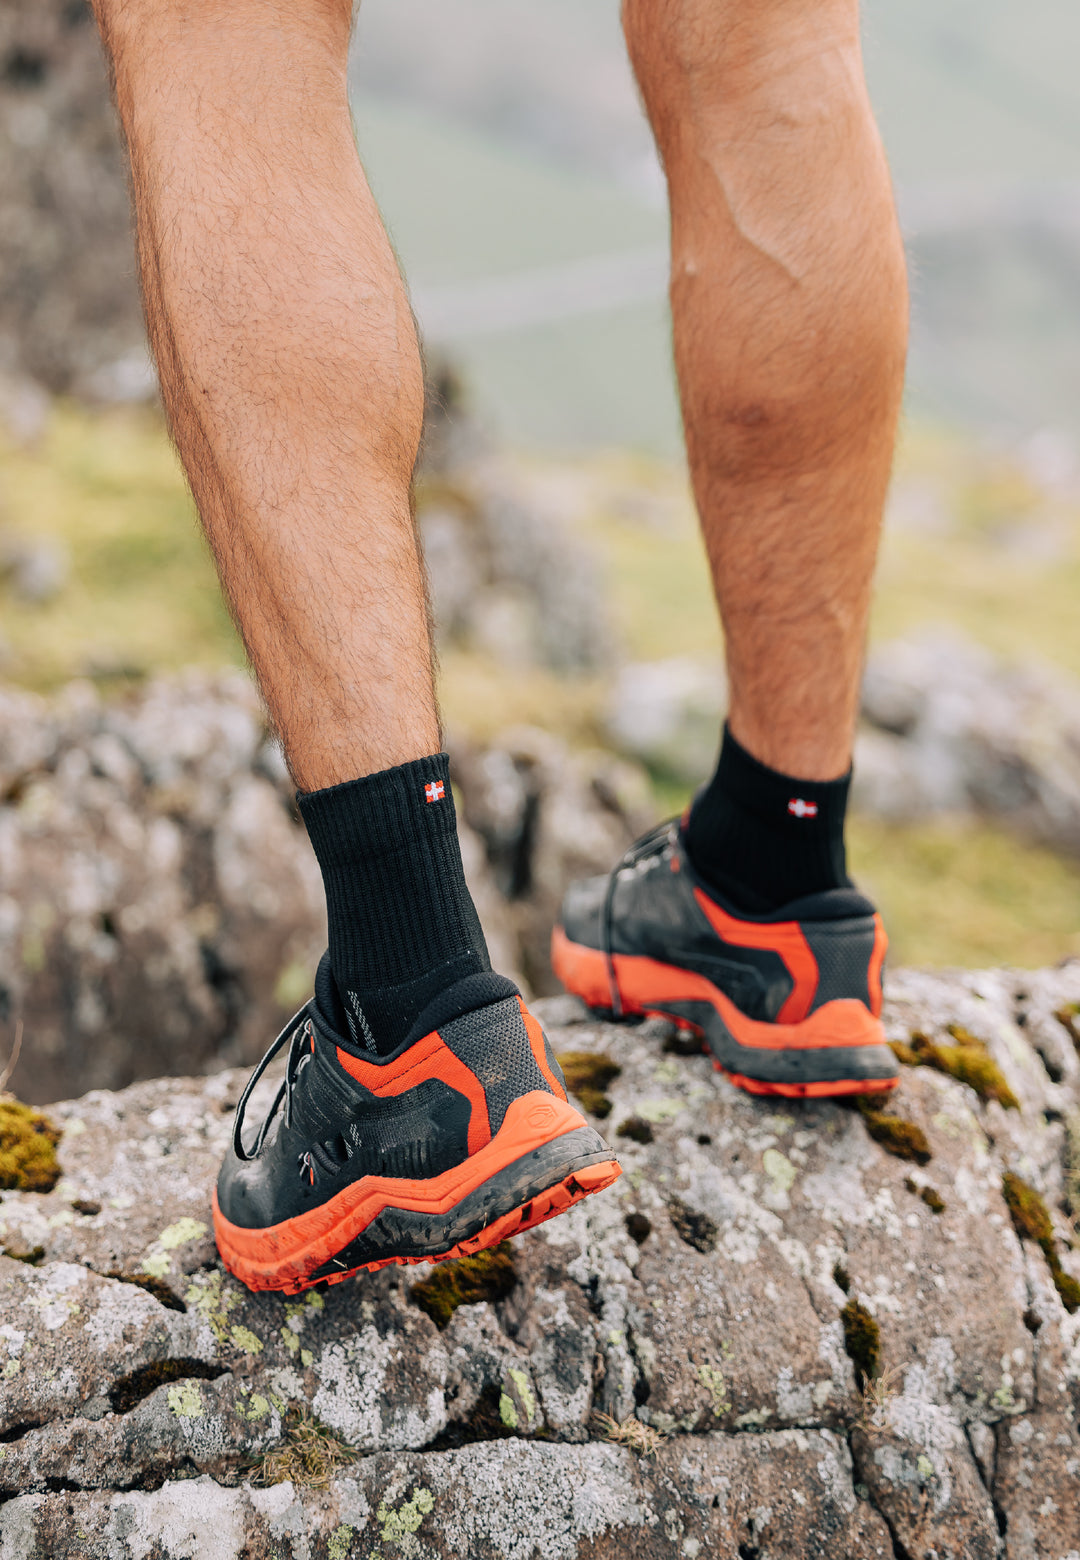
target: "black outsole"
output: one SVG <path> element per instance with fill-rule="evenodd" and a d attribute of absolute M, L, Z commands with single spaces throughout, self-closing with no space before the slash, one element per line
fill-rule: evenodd
<path fill-rule="evenodd" d="M 309 1276 L 310 1283 L 372 1263 L 393 1260 L 413 1261 L 438 1258 L 537 1196 L 592 1165 L 613 1161 L 616 1157 L 593 1128 L 582 1127 L 547 1142 L 500 1170 L 444 1214 L 431 1214 L 389 1206 L 383 1209 L 361 1234 Z"/>

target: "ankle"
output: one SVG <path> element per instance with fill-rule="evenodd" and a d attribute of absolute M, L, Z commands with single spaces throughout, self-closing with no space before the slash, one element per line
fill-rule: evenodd
<path fill-rule="evenodd" d="M 485 941 L 464 877 L 446 754 L 437 754 L 297 798 L 322 872 L 327 899 L 330 985 L 323 981 L 319 1004 L 341 1033 L 361 1048 L 386 1054 L 398 1048 L 442 988 L 491 969 Z"/>
<path fill-rule="evenodd" d="M 738 908 L 752 914 L 767 914 L 808 895 L 850 886 L 846 868 L 844 830 L 850 775 L 827 782 L 790 777 L 759 762 L 725 728 L 720 756 L 714 776 L 693 801 L 685 831 L 685 845 L 689 859 L 701 877 Z"/>

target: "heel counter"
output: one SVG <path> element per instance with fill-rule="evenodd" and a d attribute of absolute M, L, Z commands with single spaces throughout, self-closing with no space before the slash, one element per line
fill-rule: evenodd
<path fill-rule="evenodd" d="M 879 913 L 841 921 L 803 923 L 803 930 L 818 967 L 817 987 L 809 1011 L 816 1011 L 831 1001 L 846 998 L 860 1000 L 875 1018 L 880 1016 L 882 1005 L 882 971 L 888 939 Z"/>

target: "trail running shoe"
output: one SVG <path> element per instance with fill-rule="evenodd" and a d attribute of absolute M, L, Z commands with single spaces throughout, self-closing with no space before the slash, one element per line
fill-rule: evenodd
<path fill-rule="evenodd" d="M 328 1028 L 321 1007 L 313 1000 L 283 1030 L 253 1074 L 237 1108 L 233 1143 L 220 1172 L 214 1203 L 215 1234 L 223 1262 L 249 1289 L 294 1292 L 393 1263 L 433 1261 L 474 1253 L 554 1216 L 619 1177 L 620 1166 L 602 1139 L 566 1098 L 561 1071 L 539 1024 L 510 981 L 488 972 L 453 984 L 428 1007 L 403 1045 L 389 1057 L 367 1054 Z M 268 1063 L 288 1043 L 286 1077 L 250 1148 L 243 1141 L 244 1112 L 251 1092 Z"/>
<path fill-rule="evenodd" d="M 715 1065 L 751 1093 L 797 1097 L 881 1092 L 895 1085 L 899 1071 L 880 1024 L 882 969 L 887 943 L 881 919 L 870 902 L 851 888 L 808 896 L 769 916 L 750 917 L 727 906 L 696 874 L 687 857 L 677 823 L 664 824 L 633 847 L 609 876 L 576 884 L 568 891 L 552 941 L 552 965 L 560 981 L 590 1007 L 621 1016 L 657 1013 L 701 1034 Z"/>

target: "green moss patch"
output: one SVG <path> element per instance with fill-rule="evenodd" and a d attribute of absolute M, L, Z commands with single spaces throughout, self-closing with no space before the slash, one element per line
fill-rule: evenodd
<path fill-rule="evenodd" d="M 557 1054 L 557 1060 L 562 1070 L 568 1092 L 574 1095 L 588 1112 L 600 1118 L 608 1117 L 612 1108 L 612 1103 L 605 1093 L 610 1084 L 622 1071 L 610 1056 L 600 1053 L 569 1051 Z"/>
<path fill-rule="evenodd" d="M 909 1043 L 891 1041 L 891 1049 L 902 1064 L 910 1066 L 928 1066 L 972 1087 L 981 1100 L 996 1100 L 1006 1109 L 1019 1109 L 1019 1102 L 997 1064 L 990 1055 L 985 1044 L 960 1025 L 950 1024 L 946 1029 L 955 1043 L 950 1045 L 934 1041 L 922 1032 L 913 1032 Z"/>
<path fill-rule="evenodd" d="M 834 1281 L 844 1294 L 850 1293 L 850 1278 L 846 1268 L 842 1262 L 837 1261 L 833 1269 L 833 1277 Z"/>
<path fill-rule="evenodd" d="M 509 1242 L 503 1242 L 499 1246 L 468 1257 L 440 1263 L 429 1277 L 414 1285 L 410 1292 L 410 1299 L 430 1317 L 440 1329 L 444 1328 L 459 1305 L 504 1300 L 518 1283 Z"/>
<path fill-rule="evenodd" d="M 922 1165 L 930 1162 L 932 1154 L 926 1135 L 918 1125 L 887 1112 L 882 1106 L 888 1096 L 875 1095 L 858 1098 L 857 1107 L 870 1137 L 890 1155 Z"/>
<path fill-rule="evenodd" d="M 42 1264 L 46 1254 L 44 1246 L 40 1245 L 32 1248 L 6 1246 L 2 1248 L 2 1254 L 10 1259 L 19 1261 L 35 1267 Z"/>
<path fill-rule="evenodd" d="M 61 1173 L 55 1150 L 61 1138 L 61 1132 L 44 1114 L 10 1097 L 0 1097 L 0 1189 L 47 1193 L 53 1189 Z"/>
<path fill-rule="evenodd" d="M 1065 1271 L 1061 1264 L 1050 1215 L 1045 1203 L 1037 1191 L 1013 1172 L 1005 1172 L 1002 1183 L 1002 1192 L 1015 1229 L 1019 1238 L 1038 1245 L 1043 1252 L 1057 1290 L 1067 1311 L 1071 1314 L 1080 1309 L 1080 1283 Z"/>
<path fill-rule="evenodd" d="M 840 1314 L 843 1329 L 845 1349 L 854 1366 L 856 1381 L 860 1391 L 865 1390 L 867 1382 L 875 1380 L 881 1373 L 881 1345 L 880 1328 L 875 1318 L 858 1300 L 853 1297 L 847 1301 Z"/>
<path fill-rule="evenodd" d="M 709 1216 L 690 1207 L 679 1198 L 672 1198 L 667 1206 L 673 1228 L 683 1241 L 703 1254 L 707 1254 L 715 1249 L 720 1228 Z"/>
<path fill-rule="evenodd" d="M 914 1195 L 918 1196 L 933 1213 L 940 1214 L 946 1210 L 946 1202 L 933 1187 L 926 1185 L 920 1187 L 912 1178 L 908 1176 L 905 1180 L 905 1188 Z"/>
<path fill-rule="evenodd" d="M 623 1121 L 616 1130 L 616 1136 L 627 1138 L 640 1144 L 648 1144 L 654 1141 L 654 1132 L 650 1123 L 639 1116 L 635 1115 Z"/>
<path fill-rule="evenodd" d="M 1065 1005 L 1059 1009 L 1055 1010 L 1054 1016 L 1063 1026 L 1070 1037 L 1076 1050 L 1080 1055 L 1080 1002 L 1074 1002 Z"/>

